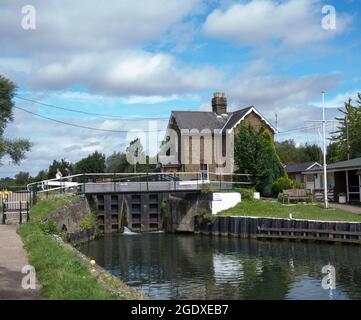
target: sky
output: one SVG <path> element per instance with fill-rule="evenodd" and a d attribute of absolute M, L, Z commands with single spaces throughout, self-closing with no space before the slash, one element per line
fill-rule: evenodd
<path fill-rule="evenodd" d="M 8 158 L 4 158 L 0 167 L 0 177 L 12 176 L 21 170 L 36 175 L 40 169 L 46 169 L 54 159 L 74 162 L 97 150 L 108 155 L 116 151 L 124 151 L 130 139 L 144 130 L 151 132 L 151 138 L 142 137 L 145 148 L 152 154 L 163 137 L 171 110 L 211 110 L 211 99 L 213 92 L 225 92 L 230 111 L 253 105 L 272 123 L 278 128 L 277 140 L 293 139 L 298 143 L 321 143 L 321 137 L 315 124 L 306 121 L 322 119 L 321 91 L 326 91 L 326 118 L 332 119 L 339 114 L 338 110 L 348 98 L 356 99 L 361 86 L 361 36 L 361 0 L 254 0 L 250 1 L 214 0 L 115 0 L 101 1 L 91 0 L 63 1 L 19 0 L 0 0 L 0 73 L 15 82 L 18 88 L 15 100 L 14 120 L 6 129 L 6 138 L 28 138 L 34 145 L 20 166 L 12 164 Z M 329 135 L 338 125 L 331 122 L 326 126 Z M 330 5 L 335 11 L 335 20 L 331 17 Z M 24 10 L 25 5 L 31 5 L 31 11 Z M 72 112 L 63 108 L 84 112 Z"/>

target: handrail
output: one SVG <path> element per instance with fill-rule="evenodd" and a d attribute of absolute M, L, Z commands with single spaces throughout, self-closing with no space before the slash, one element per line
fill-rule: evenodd
<path fill-rule="evenodd" d="M 32 186 L 36 185 L 40 185 L 44 187 L 52 187 L 51 182 L 59 182 L 60 186 L 55 188 L 51 188 L 47 190 L 55 190 L 64 189 L 68 188 L 75 187 L 79 184 L 90 183 L 86 182 L 71 181 L 74 179 L 83 177 L 87 178 L 106 177 L 111 177 L 112 182 L 116 182 L 115 179 L 118 177 L 128 177 L 130 180 L 147 177 L 146 181 L 149 181 L 149 177 L 160 176 L 168 176 L 170 180 L 178 181 L 174 177 L 182 178 L 182 176 L 192 176 L 197 179 L 189 179 L 190 181 L 199 180 L 206 182 L 206 181 L 210 182 L 236 184 L 251 184 L 250 181 L 246 182 L 238 181 L 222 181 L 222 176 L 225 177 L 231 176 L 232 177 L 246 177 L 250 178 L 252 175 L 248 174 L 230 173 L 208 172 L 208 177 L 216 177 L 216 179 L 210 179 L 212 178 L 204 179 L 203 176 L 203 172 L 199 171 L 197 172 L 176 172 L 172 173 L 162 172 L 148 172 L 130 173 L 132 172 L 124 173 L 92 173 L 78 174 L 56 178 L 39 181 L 32 182 L 27 185 L 27 189 L 30 190 Z M 76 184 L 75 185 L 69 186 L 70 183 Z M 132 182 L 141 182 L 139 181 L 129 181 Z M 92 183 L 101 183 L 95 181 Z M 121 178 L 117 181 L 120 182 L 119 180 L 124 180 Z"/>

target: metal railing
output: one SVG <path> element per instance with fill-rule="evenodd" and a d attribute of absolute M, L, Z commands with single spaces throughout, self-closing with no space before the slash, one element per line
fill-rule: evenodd
<path fill-rule="evenodd" d="M 28 190 L 35 190 L 40 193 L 45 192 L 59 191 L 64 192 L 68 191 L 79 193 L 124 192 L 171 191 L 214 189 L 215 190 L 232 189 L 236 187 L 247 185 L 251 185 L 251 175 L 247 174 L 231 174 L 206 172 L 177 172 L 173 173 L 157 172 L 150 172 L 148 173 L 94 173 L 80 174 L 59 178 L 61 179 L 50 179 L 32 183 L 27 185 Z"/>
<path fill-rule="evenodd" d="M 23 224 L 23 214 L 26 213 L 26 221 L 28 222 L 30 219 L 30 207 L 31 203 L 28 201 L 2 201 L 2 224 L 6 224 L 6 223 L 8 219 L 8 215 L 10 214 L 14 215 L 19 214 L 19 224 Z M 17 208 L 14 208 L 14 204 L 15 206 Z"/>

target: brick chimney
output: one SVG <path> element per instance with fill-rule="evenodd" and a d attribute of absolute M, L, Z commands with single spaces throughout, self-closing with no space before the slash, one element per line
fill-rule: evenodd
<path fill-rule="evenodd" d="M 212 103 L 212 111 L 218 114 L 219 115 L 227 113 L 227 98 L 226 98 L 224 93 L 218 92 L 217 92 L 213 94 Z"/>

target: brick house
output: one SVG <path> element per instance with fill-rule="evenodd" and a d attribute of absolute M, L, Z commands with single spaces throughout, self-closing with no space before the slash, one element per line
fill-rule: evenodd
<path fill-rule="evenodd" d="M 159 156 L 161 163 L 160 165 L 163 172 L 201 172 L 206 175 L 210 172 L 222 172 L 231 173 L 235 171 L 233 160 L 233 144 L 226 141 L 233 141 L 227 138 L 236 133 L 240 124 L 249 124 L 253 129 L 258 131 L 262 128 L 266 128 L 270 133 L 273 139 L 276 130 L 268 120 L 262 116 L 260 112 L 253 106 L 244 108 L 231 112 L 227 112 L 227 99 L 223 93 L 214 93 L 211 104 L 212 111 L 172 111 L 168 124 L 168 143 L 163 156 Z M 230 161 L 231 166 L 225 169 L 222 160 Z M 169 132 L 173 132 L 172 136 Z"/>

